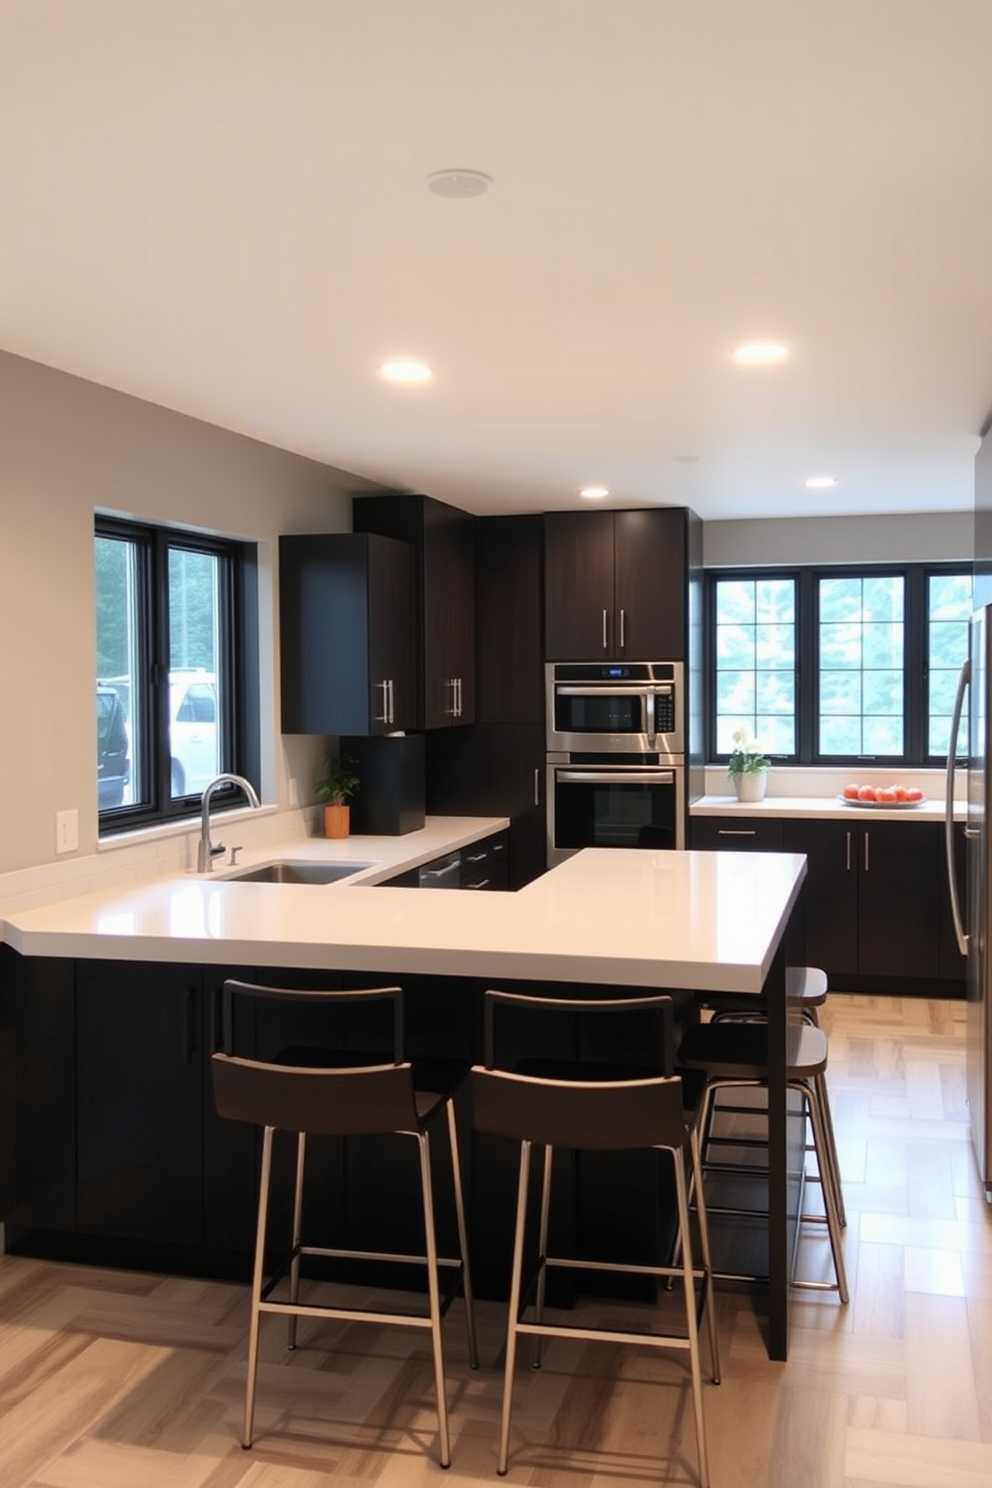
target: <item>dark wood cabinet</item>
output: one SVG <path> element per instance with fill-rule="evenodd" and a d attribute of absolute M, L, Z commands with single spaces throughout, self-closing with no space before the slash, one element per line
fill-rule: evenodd
<path fill-rule="evenodd" d="M 783 851 L 783 824 L 780 818 L 700 817 L 692 818 L 690 825 L 690 839 L 692 848 L 702 850 Z"/>
<path fill-rule="evenodd" d="M 371 533 L 409 542 L 415 551 L 415 607 L 418 662 L 415 727 L 433 729 L 471 723 L 475 715 L 473 517 L 448 504 L 423 495 L 388 494 L 353 498 L 353 526 L 356 532 Z"/>
<path fill-rule="evenodd" d="M 543 634 L 544 520 L 540 515 L 486 516 L 475 520 L 475 557 L 477 722 L 489 724 L 543 724 L 545 707 Z"/>
<path fill-rule="evenodd" d="M 687 565 L 687 512 L 679 508 L 653 508 L 612 512 L 547 513 L 545 517 L 545 655 L 548 660 L 593 660 L 597 659 L 684 660 L 686 653 Z"/>
<path fill-rule="evenodd" d="M 899 981 L 909 990 L 925 990 L 928 983 L 957 982 L 964 977 L 964 963 L 958 952 L 950 924 L 942 827 L 936 823 L 857 820 L 853 814 L 850 820 L 732 816 L 692 818 L 690 829 L 692 847 L 747 851 L 783 851 L 807 855 L 807 873 L 795 922 L 796 952 L 807 964 L 823 967 L 838 990 L 883 990 Z M 961 834 L 955 844 L 961 859 L 965 848 Z"/>
<path fill-rule="evenodd" d="M 36 958 L 27 961 L 5 945 L 0 945 L 0 1218 L 8 1224 L 8 1239 L 20 1227 L 72 1232 L 75 1228 L 76 1150 L 75 1013 L 74 963 L 60 959 Z"/>
<path fill-rule="evenodd" d="M 287 535 L 280 538 L 280 596 L 282 707 L 281 727 L 284 733 L 372 736 L 416 726 L 414 551 L 410 543 L 364 533 Z"/>
<path fill-rule="evenodd" d="M 808 961 L 836 975 L 915 979 L 939 977 L 941 827 L 935 823 L 789 820 L 784 821 L 786 850 L 808 853 L 808 873 L 804 892 Z"/>
<path fill-rule="evenodd" d="M 203 1008 L 200 966 L 104 961 L 77 962 L 77 1221 L 80 1232 L 149 1243 L 201 1244 L 203 1204 Z"/>
<path fill-rule="evenodd" d="M 511 890 L 521 887 L 543 873 L 547 866 L 545 800 L 546 751 L 543 724 L 477 723 L 472 729 L 427 737 L 427 809 L 429 814 L 509 816 L 507 879 Z"/>

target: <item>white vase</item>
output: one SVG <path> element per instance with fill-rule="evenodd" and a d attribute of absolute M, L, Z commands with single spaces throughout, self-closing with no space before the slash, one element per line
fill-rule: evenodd
<path fill-rule="evenodd" d="M 741 802 L 755 802 L 764 800 L 767 780 L 767 769 L 740 773 L 732 776 L 737 799 Z"/>

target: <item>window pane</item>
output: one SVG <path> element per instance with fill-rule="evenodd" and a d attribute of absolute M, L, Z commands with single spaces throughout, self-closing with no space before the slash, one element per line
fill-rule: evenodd
<path fill-rule="evenodd" d="M 970 575 L 932 575 L 928 582 L 927 616 L 928 691 L 927 748 L 931 756 L 945 757 L 949 747 L 951 721 L 959 671 L 968 654 L 968 624 L 973 606 L 972 580 Z M 958 755 L 967 754 L 966 729 L 961 729 L 958 741 Z"/>
<path fill-rule="evenodd" d="M 817 589 L 819 606 L 818 745 L 820 755 L 871 755 L 895 758 L 905 753 L 904 698 L 905 627 L 904 622 L 904 580 L 900 574 L 819 579 Z"/>
<path fill-rule="evenodd" d="M 97 625 L 97 784 L 98 808 L 101 812 L 133 804 L 138 798 L 138 783 L 142 778 L 141 761 L 144 743 L 135 722 L 142 714 L 137 704 L 138 650 L 137 548 L 133 542 L 100 536 L 95 538 L 95 570 Z"/>
<path fill-rule="evenodd" d="M 718 755 L 732 752 L 734 730 L 744 728 L 759 740 L 764 751 L 787 756 L 796 753 L 795 715 L 796 671 L 795 581 L 790 577 L 771 576 L 766 578 L 717 580 L 715 587 L 716 713 L 714 735 Z"/>
<path fill-rule="evenodd" d="M 169 738 L 171 791 L 173 798 L 202 793 L 208 783 L 220 772 L 223 740 L 220 725 L 219 689 L 225 684 L 220 664 L 219 619 L 220 562 L 216 555 L 172 546 L 168 554 L 169 588 Z"/>

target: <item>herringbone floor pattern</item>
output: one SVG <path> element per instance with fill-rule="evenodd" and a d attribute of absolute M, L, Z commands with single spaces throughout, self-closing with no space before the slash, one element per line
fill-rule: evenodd
<path fill-rule="evenodd" d="M 713 1488 L 987 1488 L 992 1481 L 992 1215 L 980 1192 L 966 1126 L 962 1003 L 834 995 L 824 1021 L 831 1033 L 830 1081 L 850 1219 L 844 1240 L 853 1301 L 843 1309 L 832 1294 L 805 1293 L 797 1304 L 789 1363 L 768 1361 L 750 1297 L 726 1290 L 719 1297 L 724 1383 L 705 1391 Z M 0 1260 L 0 1485 L 4 1488 L 318 1488 L 322 1485 L 407 1488 L 440 1483 L 430 1363 L 425 1336 L 355 1325 L 312 1324 L 301 1330 L 301 1349 L 287 1355 L 279 1322 L 264 1325 L 255 1446 L 248 1454 L 239 1447 L 245 1351 L 246 1294 L 241 1287 L 76 1268 L 8 1257 Z M 540 1372 L 519 1368 L 508 1481 L 543 1488 L 608 1488 L 695 1482 L 693 1429 L 682 1364 L 635 1348 L 555 1341 Z M 494 1480 L 502 1310 L 487 1303 L 480 1310 L 483 1368 L 471 1373 L 457 1305 L 445 1324 L 454 1449 L 448 1484 Z M 826 1265 L 818 1238 L 808 1248 L 804 1265 Z"/>

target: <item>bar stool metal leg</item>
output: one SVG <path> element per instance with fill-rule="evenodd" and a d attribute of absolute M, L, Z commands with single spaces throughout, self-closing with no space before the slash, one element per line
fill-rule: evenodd
<path fill-rule="evenodd" d="M 441 1329 L 441 1307 L 431 1174 L 429 1137 L 427 1133 L 418 1133 L 424 1211 L 431 1334 L 439 1431 L 439 1460 L 442 1468 L 450 1467 L 450 1444 Z"/>
<path fill-rule="evenodd" d="M 539 1325 L 543 1322 L 546 1293 L 546 1270 L 545 1263 L 547 1255 L 553 1151 L 553 1147 L 549 1145 L 543 1148 L 543 1168 L 538 1246 L 539 1264 L 535 1294 L 535 1322 Z M 533 1341 L 532 1369 L 539 1369 L 541 1365 L 543 1339 L 540 1334 L 534 1334 Z"/>
<path fill-rule="evenodd" d="M 520 1302 L 525 1228 L 532 1142 L 525 1140 L 520 1144 L 520 1162 L 508 1319 L 497 1471 L 498 1475 L 505 1477 L 507 1470 L 512 1401 L 512 1389 L 516 1355 L 517 1329 Z"/>
<path fill-rule="evenodd" d="M 693 1259 L 691 1250 L 687 1188 L 681 1152 L 673 1152 L 679 1227 L 682 1240 L 681 1249 L 686 1322 L 689 1350 L 691 1385 L 699 1464 L 700 1488 L 709 1488 L 709 1474 L 704 1419 L 699 1345 L 696 1312 Z M 719 1366 L 714 1352 L 713 1364 L 718 1382 Z M 707 1305 L 712 1303 L 711 1297 L 706 1299 Z M 715 1337 L 711 1332 L 711 1348 Z"/>
<path fill-rule="evenodd" d="M 704 1274 L 704 1304 L 707 1316 L 711 1361 L 711 1376 L 714 1384 L 719 1384 L 721 1379 L 715 1310 L 714 1285 L 708 1216 L 706 1204 L 697 1204 L 697 1216 L 700 1239 L 700 1257 Z M 693 1182 L 697 1196 L 703 1194 L 702 1166 L 698 1130 L 694 1127 L 690 1133 L 690 1149 Z"/>
<path fill-rule="evenodd" d="M 290 1268 L 290 1301 L 294 1306 L 298 1302 L 300 1271 L 300 1253 L 302 1241 L 302 1215 L 303 1193 L 306 1147 L 306 1133 L 300 1132 L 297 1137 L 297 1143 L 292 1230 L 292 1258 Z M 287 1349 L 296 1350 L 298 1314 L 292 1313 L 288 1317 L 288 1334 Z"/>
<path fill-rule="evenodd" d="M 264 1272 L 264 1256 L 266 1236 L 272 1159 L 273 1128 L 267 1125 L 263 1131 L 255 1252 L 251 1293 L 246 1380 L 246 1389 L 242 1445 L 247 1451 L 252 1445 L 253 1419 L 256 1387 L 261 1298 Z"/>
<path fill-rule="evenodd" d="M 461 1263 L 462 1284 L 466 1313 L 469 1362 L 472 1369 L 478 1369 L 478 1356 L 474 1309 L 474 1296 L 469 1258 L 469 1252 L 457 1127 L 453 1102 L 448 1102 L 447 1115 L 459 1252 Z"/>
<path fill-rule="evenodd" d="M 849 1303 L 849 1294 L 840 1233 L 841 1228 L 834 1187 L 825 1174 L 821 1174 L 821 1180 L 828 1231 L 839 1295 L 842 1303 Z M 827 1136 L 824 1125 L 822 1105 L 813 1081 L 807 1083 L 806 1093 L 818 1159 L 822 1165 L 827 1145 Z"/>

